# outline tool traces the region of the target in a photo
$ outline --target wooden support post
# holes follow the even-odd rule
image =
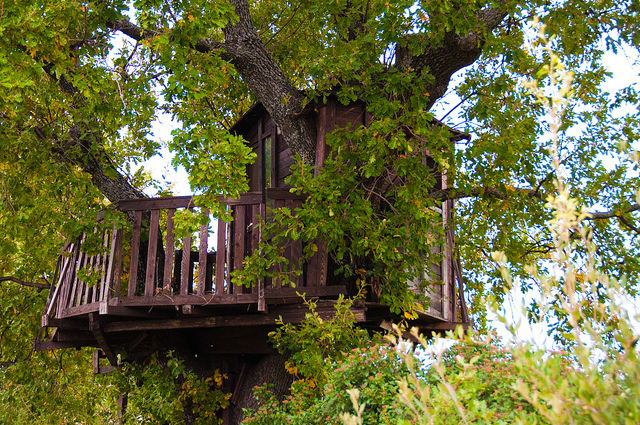
[[[191,252],[191,235],[189,232],[183,239],[183,244],[182,261],[181,268],[180,291],[180,295],[188,295],[190,283],[189,278],[191,266],[190,256]]]
[[[159,210],[151,210],[148,247],[145,282],[145,296],[150,297],[155,295],[155,283],[156,263],[158,247],[159,223]]]
[[[132,234],[130,259],[129,276],[128,289],[127,296],[134,296],[136,292],[139,257],[141,228],[142,218],[142,211],[139,210],[134,213],[134,225]]]
[[[258,298],[258,311],[267,313],[267,306],[265,298],[265,282],[264,278],[259,278],[256,283],[256,286]],[[266,212],[266,205],[263,201],[263,203],[259,204],[259,214],[262,220],[265,218]],[[261,241],[263,237],[262,231],[263,231],[261,224],[258,224],[258,241]]]
[[[217,244],[215,278],[215,288],[214,293],[221,296],[225,291],[224,285],[225,275],[225,266],[226,250],[225,246],[226,236],[226,230],[227,226],[225,221],[221,218],[218,218]]]
[[[112,366],[119,367],[117,358],[115,354],[106,340],[104,334],[102,330],[102,323],[98,319],[97,313],[89,313],[89,322],[90,328],[102,350]]]
[[[235,210],[234,217],[234,222],[235,230],[233,236],[234,239],[233,244],[234,250],[233,259],[233,270],[243,270],[243,263],[245,251],[245,236],[246,230],[245,219],[246,205],[238,205]],[[233,288],[233,293],[238,294],[242,293],[242,287],[234,283]]]
[[[206,218],[206,223],[201,226],[199,236],[199,253],[198,272],[197,291],[198,295],[204,295],[206,287],[207,261],[208,238],[209,220],[209,209],[204,207],[203,213]]]
[[[167,211],[167,228],[166,239],[165,258],[163,284],[163,295],[171,295],[172,267],[173,269],[175,243],[174,226],[174,218],[176,209],[172,208]]]
[[[113,228],[109,253],[105,280],[106,282],[100,295],[100,301],[106,301],[110,295],[110,291],[114,286],[114,277],[116,265],[117,255],[117,250],[118,230],[115,224]],[[120,285],[118,281],[118,292]],[[120,236],[120,242],[121,240],[121,234]]]
[[[125,418],[128,401],[128,395],[125,393],[121,393],[119,394],[118,403],[118,421],[120,425],[124,425],[125,423]]]

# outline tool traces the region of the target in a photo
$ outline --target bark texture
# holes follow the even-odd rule
[[[284,366],[286,358],[278,354],[274,354],[261,357],[248,359],[243,375],[238,388],[232,399],[231,412],[231,425],[236,425],[241,423],[243,416],[243,408],[249,408],[256,411],[259,406],[259,401],[253,396],[253,388],[265,384],[272,384],[271,391],[281,401],[289,392],[293,380],[293,376],[287,372]]]

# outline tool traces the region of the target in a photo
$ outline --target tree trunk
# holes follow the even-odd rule
[[[286,359],[283,355],[275,354],[264,356],[247,358],[243,364],[242,369],[243,369],[231,400],[229,425],[235,425],[240,424],[243,418],[243,409],[248,408],[256,411],[259,406],[259,401],[254,397],[253,388],[265,384],[271,384],[270,391],[281,401],[285,396],[289,394],[291,385],[293,382],[293,376],[287,372],[284,366]]]

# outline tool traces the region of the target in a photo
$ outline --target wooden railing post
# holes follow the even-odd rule
[[[146,297],[152,297],[155,293],[155,285],[156,263],[158,247],[159,221],[159,210],[151,210],[148,246],[145,282],[145,291],[144,293]]]
[[[171,294],[171,290],[172,274],[174,258],[175,241],[174,228],[174,219],[176,208],[170,208],[167,212],[167,227],[166,240],[165,259],[162,294],[167,296]]]
[[[142,211],[139,210],[134,213],[134,224],[131,241],[130,265],[129,272],[128,290],[127,295],[130,296],[134,296],[136,292],[139,255],[141,230],[142,216]]]
[[[220,295],[225,292],[224,284],[225,280],[225,269],[226,247],[225,243],[226,239],[226,235],[227,223],[223,219],[219,218],[218,220],[217,243],[216,265],[215,274],[215,289],[214,293]]]
[[[203,212],[206,218],[206,222],[201,225],[199,236],[200,239],[199,244],[198,277],[197,288],[198,295],[205,295],[206,285],[207,263],[208,236],[209,224],[209,209],[204,207]]]

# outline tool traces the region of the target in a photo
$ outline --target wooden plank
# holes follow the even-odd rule
[[[69,300],[68,307],[76,306],[79,305],[78,298],[78,294],[82,293],[82,289],[84,282],[79,279],[78,276],[79,271],[84,267],[87,258],[86,253],[80,251],[76,265],[75,276],[74,278]],[[84,241],[84,235],[83,237],[83,243]]]
[[[176,197],[144,198],[122,200],[116,203],[117,209],[121,211],[131,211],[154,210],[166,209],[189,208],[194,207],[194,201],[193,196],[178,196]]]
[[[60,255],[58,255],[54,272],[52,279],[53,284],[56,285],[62,265],[63,257]],[[56,288],[50,288],[48,296],[46,305],[48,309],[52,302],[53,297],[55,292],[56,292]],[[64,252],[70,244],[68,242],[62,250]]]
[[[81,294],[80,304],[87,304],[92,302],[92,289],[97,286],[96,282],[92,287],[89,282],[85,282],[83,286],[84,286],[83,294]],[[87,271],[91,274],[96,269],[97,256],[92,256],[87,258]]]
[[[59,256],[61,263],[61,268],[56,285],[47,307],[45,314],[47,315],[51,315],[54,305],[57,305],[58,301],[58,297],[61,291],[61,287],[66,284],[65,278],[67,274],[68,269],[71,262],[69,257]],[[74,244],[71,244],[70,248],[72,252],[74,248]]]
[[[108,257],[106,274],[105,279],[106,283],[103,288],[99,301],[106,301],[109,294],[109,290],[112,288],[113,282],[113,275],[115,270],[116,250],[116,235],[117,229],[115,223],[112,232],[111,242]]]
[[[114,368],[115,367],[118,366],[118,360],[114,352],[106,340],[106,339],[102,330],[102,323],[97,320],[95,313],[89,314],[90,327],[96,339],[103,351],[106,357]]]
[[[327,280],[328,258],[328,246],[326,240],[322,239],[318,244],[318,256],[319,268],[318,272],[319,274],[317,282],[319,286],[326,286]]]
[[[60,319],[52,318],[44,314],[41,319],[41,326],[44,327],[56,328],[70,330],[89,330],[88,326],[86,321],[82,320],[66,319]]]
[[[140,242],[142,215],[142,211],[135,211],[134,218],[134,225],[132,234],[131,245],[130,262],[129,273],[128,290],[127,294],[131,296],[135,295],[137,283],[138,264],[139,260]]]
[[[301,302],[301,298],[298,293],[308,298],[323,297],[332,297],[340,295],[346,295],[347,291],[345,285],[334,285],[330,286],[323,286],[299,288],[292,288],[288,287],[282,288],[265,288],[265,297],[269,304],[277,304],[293,302],[297,300]]]
[[[301,200],[301,201],[305,200],[309,196],[306,194],[302,194],[292,193],[289,188],[266,188],[266,196],[268,199],[281,200]]]
[[[225,235],[226,227],[226,222],[220,218],[218,218],[217,244],[216,261],[214,294],[224,294],[225,259],[226,255],[225,244],[226,239]]]
[[[198,272],[197,293],[204,296],[206,289],[207,261],[208,238],[209,222],[209,209],[204,207],[203,213],[206,218],[206,223],[201,225],[199,236],[199,247]]]
[[[243,314],[235,316],[189,317],[178,319],[137,321],[109,322],[102,323],[102,332],[107,333],[111,333],[135,331],[146,331],[180,329],[214,328],[227,327],[249,327],[256,326],[275,325],[277,320],[281,317],[288,323],[300,323],[305,320],[308,310],[300,309],[302,310],[279,311],[275,314]],[[317,313],[324,319],[329,319],[335,315],[335,308],[322,309]],[[367,319],[363,309],[352,309],[356,322],[363,322]]]
[[[131,317],[151,319],[156,318],[170,318],[174,317],[176,313],[176,309],[155,309],[151,310],[146,306],[137,308],[133,306],[124,306],[120,305],[112,306],[105,302],[100,304],[98,313],[102,316],[116,316]]]
[[[191,271],[191,263],[190,258],[191,250],[191,235],[189,232],[183,239],[183,247],[181,267],[180,284],[180,295],[186,295],[189,293],[190,285],[189,278]]]
[[[165,258],[163,282],[163,287],[162,291],[163,295],[171,295],[171,287],[173,266],[175,251],[175,244],[174,223],[175,209],[172,208],[167,211],[167,226],[166,237]]]
[[[152,210],[150,220],[149,234],[145,281],[145,290],[144,292],[145,296],[151,296],[155,295],[155,278],[158,247],[159,225],[159,210]]]
[[[300,261],[303,254],[303,250],[302,241],[298,240],[291,240],[290,255],[289,259],[290,263],[290,270],[300,270],[302,265]],[[292,276],[291,280],[298,288],[302,287],[303,283],[303,276],[301,272],[298,276]],[[290,207],[292,211],[302,206],[302,201],[293,200]]]
[[[227,205],[247,205],[258,204],[262,202],[262,198],[263,196],[262,192],[249,192],[247,193],[241,194],[239,198],[233,198],[219,197],[220,202]]]
[[[50,341],[46,342],[36,342],[34,345],[35,351],[45,351],[62,349],[75,348],[80,348],[88,346],[94,346],[90,344],[95,344],[95,341],[68,341],[64,342],[54,341]]]
[[[58,304],[56,310],[56,317],[61,318],[63,312],[67,307],[67,303],[70,295],[71,287],[74,279],[75,273],[75,267],[80,248],[81,238],[79,237],[76,242],[74,248],[70,257],[68,257],[69,265],[66,276],[65,276],[61,293],[58,300]]]
[[[266,206],[264,202],[259,205],[254,207],[252,217],[254,225],[252,231],[252,237],[251,241],[252,247],[251,251],[252,253],[259,249],[259,243],[264,238],[262,233],[263,229],[262,223],[259,221],[266,216]],[[258,278],[256,284],[256,290],[258,298],[258,311],[263,312],[267,312],[267,306],[265,296],[265,278]]]
[[[246,206],[242,205],[238,205],[235,209],[234,216],[234,223],[235,230],[233,234],[234,238],[233,243],[234,250],[233,257],[233,271],[239,271],[243,269],[243,262],[245,255],[245,232]],[[236,294],[242,293],[242,287],[235,283],[233,285],[233,293]]]
[[[123,229],[117,229],[116,230],[114,226],[115,236],[115,257],[113,261],[115,269],[113,273],[113,276],[110,281],[108,291],[106,296],[103,300],[108,300],[113,296],[118,297],[120,296],[121,288],[121,284],[122,262],[123,262],[122,255],[123,233]]]
[[[65,319],[66,318],[70,318],[87,314],[87,313],[98,312],[99,310],[100,303],[92,303],[83,305],[70,307],[64,310],[61,318]]]
[[[219,295],[207,294],[203,296],[195,294],[183,295],[175,294],[170,297],[142,297],[138,296],[132,297],[122,297],[116,300],[110,300],[109,305],[127,306],[134,307],[168,307],[186,305],[206,305],[213,306],[218,305],[223,306],[252,304],[257,303],[257,298],[256,294],[225,294]]]
[[[103,297],[107,290],[108,284],[108,276],[107,272],[109,260],[109,255],[107,249],[109,246],[110,239],[110,235],[108,231],[105,231],[103,235],[103,254],[100,255],[99,268],[100,266],[100,283],[98,287],[94,291],[94,302],[102,301]]]

